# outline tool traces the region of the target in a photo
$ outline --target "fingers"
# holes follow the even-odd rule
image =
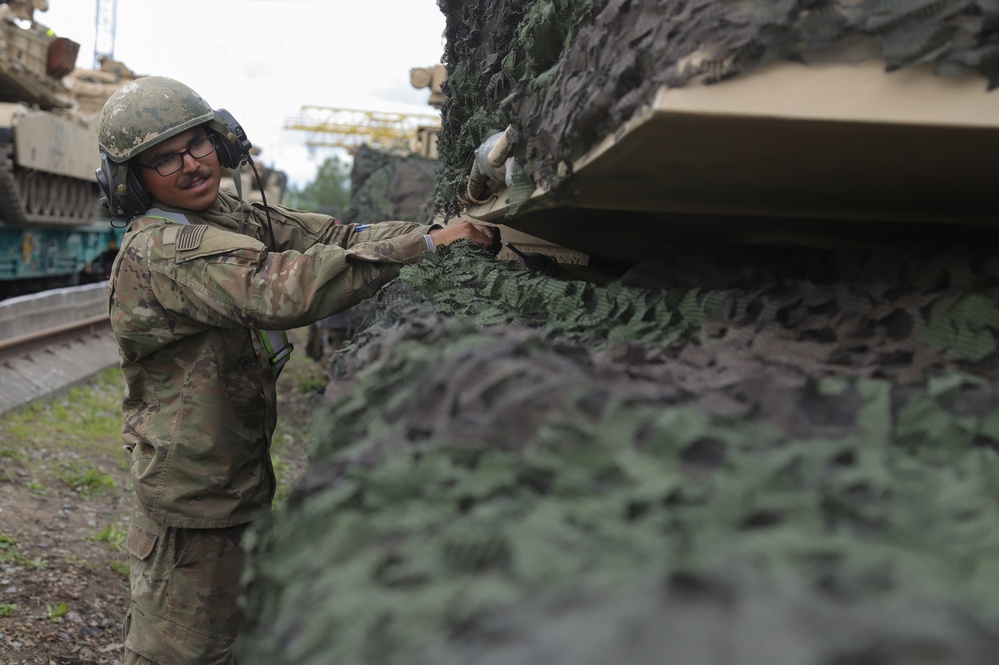
[[[471,223],[469,224],[474,230],[469,238],[484,245],[488,245],[491,243],[493,234],[493,229],[487,226]]]
[[[474,223],[466,220],[448,226],[442,229],[436,229],[430,233],[436,245],[448,245],[459,239],[469,239],[491,250],[499,245],[499,230],[492,226]]]

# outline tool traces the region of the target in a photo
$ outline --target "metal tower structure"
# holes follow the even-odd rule
[[[106,56],[113,59],[114,53],[116,22],[116,12],[117,0],[96,0],[96,27],[94,51],[94,68],[99,70],[101,58]]]
[[[306,144],[309,148],[343,148],[350,152],[355,151],[363,142],[375,148],[385,150],[399,149],[412,151],[427,157],[436,157],[436,135],[440,127],[440,116],[346,109],[308,105],[304,105],[297,116],[286,118],[284,129],[307,131]]]

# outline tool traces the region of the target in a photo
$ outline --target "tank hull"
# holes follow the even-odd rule
[[[886,75],[880,62],[813,66],[784,62],[720,85],[660,89],[650,104],[571,164],[570,174],[557,188],[536,187],[527,199],[517,201],[507,186],[497,190],[487,202],[466,209],[472,217],[508,225],[576,250],[606,258],[636,260],[659,254],[663,248],[693,241],[827,245],[908,232],[901,229],[970,226],[981,232],[999,227],[999,213],[990,192],[999,152],[999,96],[985,93],[981,76],[946,80],[921,67]],[[614,228],[614,233],[600,233],[600,219]]]

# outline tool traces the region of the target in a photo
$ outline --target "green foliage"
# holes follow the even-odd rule
[[[54,622],[61,622],[68,612],[68,607],[65,602],[61,602],[55,605],[46,607],[46,614],[47,618]]]
[[[16,610],[17,606],[16,604],[0,603],[0,617],[8,617],[13,616],[14,610]]]
[[[293,473],[294,469],[291,464],[276,452],[272,452],[271,457],[277,483],[274,502],[277,506],[286,499],[291,489],[290,478],[296,477]]]
[[[117,490],[117,484],[113,476],[93,467],[81,468],[76,461],[68,461],[63,463],[57,474],[58,479],[85,499],[89,499],[102,494],[111,494]]]
[[[289,206],[338,217],[342,217],[350,202],[350,165],[338,156],[333,156],[326,159],[318,168],[316,178],[302,189],[291,188],[288,198]]]
[[[127,537],[128,527],[118,523],[108,523],[102,530],[91,537],[91,540],[106,542],[113,551],[120,552],[125,552],[125,544]]]
[[[24,459],[24,455],[23,452],[13,447],[8,447],[4,445],[0,445],[0,459],[6,459],[12,461],[20,461]],[[0,422],[0,434],[4,433],[6,428],[4,423]]]
[[[110,550],[118,554],[126,553],[125,543],[127,538],[128,527],[120,523],[109,523],[99,532],[90,537],[91,540],[107,542]],[[122,561],[112,560],[108,563],[109,567],[124,578],[128,578],[130,566],[127,559]]]
[[[7,563],[35,568],[40,568],[44,566],[44,562],[39,559],[29,559],[14,547],[17,541],[12,537],[0,534],[0,563]]]

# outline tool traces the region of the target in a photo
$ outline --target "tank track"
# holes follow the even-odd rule
[[[0,164],[0,220],[11,226],[74,226],[88,223],[96,219],[98,208],[98,195],[96,182],[90,183],[76,178],[19,168],[7,157],[2,157]]]

